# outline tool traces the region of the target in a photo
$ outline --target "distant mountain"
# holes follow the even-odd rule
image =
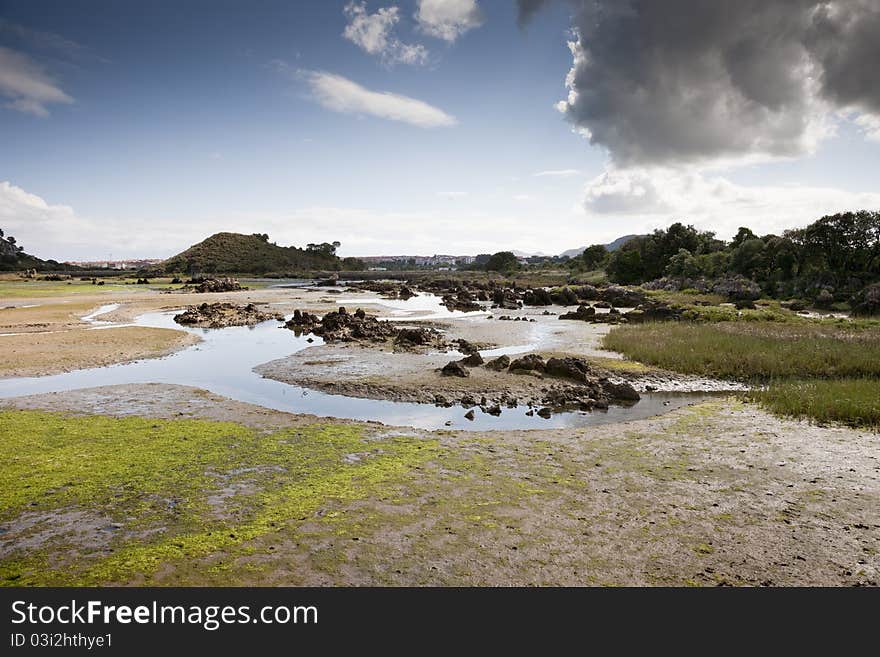
[[[518,250],[514,250],[510,251],[518,258],[526,258],[538,256],[545,256],[544,252],[526,252]]]
[[[607,250],[612,252],[617,250],[633,239],[640,237],[644,237],[646,235],[633,234],[629,234],[631,235],[626,235],[619,238],[610,243],[605,245]]]
[[[618,238],[605,246],[608,251],[615,251],[631,240],[637,237],[641,237],[642,235],[632,234]],[[565,251],[560,254],[561,257],[567,256],[571,258],[578,256],[589,246],[587,245],[581,247]]]
[[[305,249],[294,247],[283,247],[269,242],[268,235],[262,234],[247,235],[235,233],[221,232],[214,235],[161,263],[159,267],[168,273],[205,274],[209,273],[226,274],[238,273],[249,274],[286,273],[340,269],[340,260],[334,253],[335,249],[332,244],[311,245]]]

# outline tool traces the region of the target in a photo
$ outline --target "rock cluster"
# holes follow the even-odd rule
[[[175,322],[182,325],[210,328],[221,328],[233,326],[248,326],[275,319],[281,321],[283,317],[262,312],[253,303],[242,306],[229,303],[204,303],[197,306],[190,306],[183,312],[174,317]]]
[[[383,321],[359,308],[353,313],[349,313],[345,307],[340,307],[338,310],[325,314],[323,318],[298,309],[294,311],[293,317],[286,322],[285,327],[294,331],[297,335],[310,332],[322,337],[325,342],[347,342],[358,341],[381,342],[393,340],[395,348],[410,349],[431,345],[440,346],[440,332],[430,328],[409,326],[400,328],[387,321]]]
[[[238,291],[248,289],[241,286],[237,279],[229,277],[221,278],[192,279],[186,286],[192,285],[195,292],[200,293],[212,293]]]
[[[546,360],[538,354],[529,354],[512,360],[507,356],[501,356],[484,364],[478,353],[463,359],[449,362],[440,371],[443,376],[470,378],[469,367],[476,367],[482,364],[488,369],[512,374],[560,379],[566,383],[553,384],[543,388],[541,397],[527,402],[531,406],[538,404],[542,408],[530,410],[528,414],[536,413],[543,417],[549,417],[555,409],[576,407],[581,410],[606,409],[610,403],[631,403],[640,400],[640,395],[630,383],[617,383],[593,373],[585,360],[573,357],[552,357]],[[505,394],[503,398],[490,405],[483,397],[478,405],[486,412],[501,411],[501,402],[510,407],[516,407],[521,401]],[[478,404],[473,395],[467,394],[461,397],[462,406],[469,408]]]

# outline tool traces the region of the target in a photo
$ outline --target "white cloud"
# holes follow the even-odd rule
[[[369,14],[365,2],[350,2],[344,8],[344,13],[349,22],[342,35],[369,54],[380,57],[384,64],[391,66],[396,63],[403,63],[413,65],[423,65],[428,62],[429,54],[426,48],[420,44],[407,44],[400,41],[393,33],[394,27],[400,20],[399,8],[395,6],[380,8],[375,14]]]
[[[582,171],[578,169],[563,169],[559,170],[547,170],[538,172],[532,175],[536,177],[562,177],[564,178],[582,175]]]
[[[854,120],[854,122],[864,133],[867,138],[871,140],[880,142],[880,115],[865,113],[861,113]]]
[[[73,99],[61,89],[42,67],[27,55],[4,47],[0,47],[0,95],[8,99],[4,106],[8,108],[42,117],[49,116],[47,105],[55,103],[72,103]]]
[[[644,231],[646,227],[662,227],[674,221],[691,223],[703,229],[715,231],[720,237],[730,238],[740,226],[748,226],[759,234],[778,233],[788,228],[804,226],[824,215],[847,210],[880,209],[880,193],[856,193],[834,188],[814,187],[802,185],[742,186],[720,176],[710,176],[690,169],[648,168],[619,170],[610,168],[587,184],[584,206],[591,222],[615,225],[621,234],[630,230]]]
[[[484,22],[483,14],[475,0],[419,0],[415,17],[421,30],[429,35],[452,43],[460,36],[471,29],[478,27]]]
[[[518,194],[513,196],[513,199],[520,202],[529,202],[534,200],[533,196],[526,194]]]
[[[442,198],[445,198],[449,200],[453,200],[467,196],[468,193],[463,191],[447,191],[443,192],[437,192],[437,195]]]
[[[422,101],[409,97],[389,92],[381,92],[368,89],[340,75],[317,71],[306,71],[304,74],[315,99],[324,107],[336,112],[351,114],[366,114],[390,120],[399,121],[425,128],[442,127],[456,125],[458,120],[442,110]]]
[[[509,250],[559,252],[584,244],[606,242],[628,233],[639,233],[680,220],[731,237],[739,225],[747,225],[759,233],[779,232],[785,228],[803,226],[827,213],[856,208],[880,209],[880,194],[857,194],[835,189],[794,186],[745,188],[722,178],[679,176],[669,171],[647,171],[644,178],[614,171],[591,186],[595,195],[610,195],[612,189],[649,188],[665,203],[666,210],[644,206],[637,211],[606,210],[578,207],[549,214],[542,204],[522,203],[517,211],[501,213],[475,211],[471,203],[440,203],[436,208],[413,211],[383,211],[353,207],[316,206],[269,213],[230,210],[222,216],[150,217],[133,216],[100,218],[79,216],[72,207],[47,201],[8,182],[0,182],[0,228],[17,238],[26,251],[43,258],[74,260],[170,256],[218,231],[269,233],[271,240],[286,246],[341,239],[343,255],[432,254],[439,251],[462,255]],[[620,182],[619,176],[632,176],[632,180]]]

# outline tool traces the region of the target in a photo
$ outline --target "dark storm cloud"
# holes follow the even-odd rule
[[[768,156],[791,156],[810,151],[825,133],[829,108],[880,113],[880,88],[876,69],[880,61],[880,0],[736,0],[568,0],[573,7],[573,66],[567,78],[569,97],[559,107],[573,124],[589,133],[591,142],[606,147],[618,165],[683,163]],[[520,22],[526,22],[547,0],[519,0]]]
[[[805,43],[820,63],[823,71],[822,88],[825,95],[842,105],[858,105],[880,113],[880,25],[880,0],[849,0],[848,2],[828,3],[819,7],[815,13]]]
[[[518,12],[518,21],[520,25],[526,24],[532,17],[536,13],[544,6],[548,4],[550,0],[517,0]]]

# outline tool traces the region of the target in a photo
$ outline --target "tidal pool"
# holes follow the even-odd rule
[[[181,330],[198,335],[202,341],[166,357],[45,376],[0,379],[0,399],[120,384],[161,383],[198,387],[232,399],[282,411],[334,417],[427,429],[503,430],[577,427],[640,419],[660,414],[709,398],[708,393],[645,393],[640,401],[630,406],[612,406],[606,411],[554,413],[549,419],[526,415],[527,407],[505,408],[499,417],[476,410],[475,420],[465,419],[466,409],[459,406],[447,408],[426,404],[377,400],[329,394],[265,378],[252,371],[257,366],[323,343],[318,336],[296,336],[275,320],[248,327],[205,329],[180,326],[173,321],[174,312],[145,313],[130,325]],[[436,299],[423,299],[399,310],[426,313],[430,318],[441,312]],[[102,307],[84,318],[98,328],[109,328],[115,325],[97,318],[117,308],[114,304]],[[480,352],[487,357],[529,351],[534,345],[519,345]],[[344,301],[363,304],[371,301],[361,298]],[[458,316],[447,311],[446,317]],[[393,303],[376,299],[384,305]],[[393,305],[408,303],[396,301]]]

